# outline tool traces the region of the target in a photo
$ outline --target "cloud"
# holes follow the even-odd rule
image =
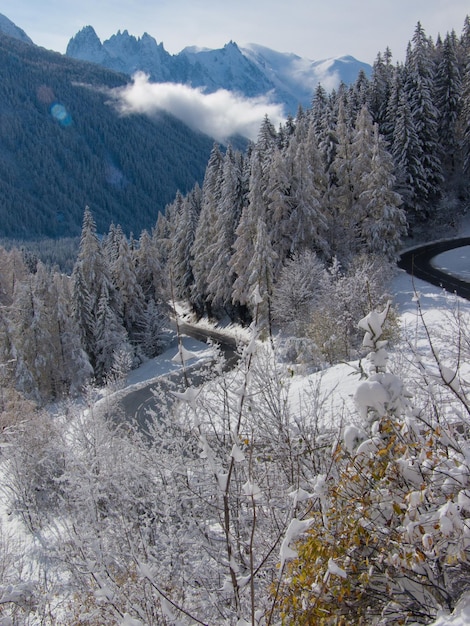
[[[198,130],[221,142],[238,133],[252,140],[257,137],[263,118],[267,114],[276,128],[285,118],[282,105],[270,103],[268,95],[254,98],[247,98],[224,89],[211,93],[205,93],[202,89],[174,83],[151,83],[144,73],[138,72],[133,77],[132,83],[125,87],[112,90],[112,96],[121,112],[126,114],[139,113],[152,115],[164,110],[178,118],[194,130]]]
[[[319,83],[328,93],[339,87],[341,80],[339,72],[331,69],[336,59],[332,58],[319,62],[313,63],[309,60],[304,58],[300,58],[292,62],[291,69],[291,81],[308,88],[313,95]]]

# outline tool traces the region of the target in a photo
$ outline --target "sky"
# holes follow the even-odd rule
[[[470,12],[469,0],[289,0],[139,0],[1,0],[0,12],[25,31],[35,44],[63,53],[70,38],[86,25],[92,25],[99,38],[104,41],[119,30],[126,30],[138,37],[147,31],[173,55],[189,45],[218,49],[231,40],[241,46],[247,43],[257,43],[281,52],[292,52],[311,60],[319,60],[349,54],[364,62],[373,63],[378,52],[390,48],[396,61],[404,60],[407,44],[413,34],[416,24],[420,21],[427,35],[434,38],[453,29],[460,35],[466,14]]]

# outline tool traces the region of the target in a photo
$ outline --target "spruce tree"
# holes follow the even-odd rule
[[[438,124],[439,113],[434,103],[434,51],[420,23],[418,23],[412,40],[412,44],[408,49],[406,64],[407,73],[404,88],[406,90],[411,114],[418,142],[423,175],[422,179],[414,179],[414,192],[416,203],[414,207],[414,217],[422,218],[428,216],[440,196],[443,179],[439,145]]]
[[[190,300],[191,289],[194,279],[193,275],[191,251],[194,241],[201,208],[201,190],[198,184],[178,203],[178,209],[174,214],[175,223],[174,227],[173,242],[170,250],[169,269],[174,290],[175,297]]]
[[[247,271],[247,301],[251,309],[253,318],[256,323],[257,328],[263,331],[267,331],[270,337],[272,337],[272,300],[274,284],[274,270],[276,258],[276,254],[271,244],[269,235],[264,216],[260,214],[257,221],[256,228],[256,236],[253,243],[253,256],[248,260]]]
[[[240,220],[235,233],[236,237],[233,246],[233,253],[229,265],[235,277],[232,293],[232,301],[236,306],[249,307],[252,294],[252,286],[250,282],[250,276],[249,267],[254,254],[254,248],[257,235],[258,218],[262,217],[265,221],[266,209],[266,203],[262,181],[262,163],[257,151],[253,151],[251,162],[251,174],[249,183],[248,204],[243,208]]]
[[[97,380],[101,382],[106,374],[106,367],[111,366],[111,358],[103,358],[103,351],[107,349],[103,343],[105,336],[104,327],[113,326],[121,333],[126,333],[120,321],[119,302],[115,288],[112,282],[111,271],[97,235],[95,222],[88,206],[85,210],[79,251],[72,275],[73,283],[73,293],[74,313],[78,326],[83,348],[88,356]]]
[[[113,308],[113,297],[110,291],[110,285],[106,282],[101,282],[93,324],[94,352],[94,374],[98,383],[108,382],[110,376],[113,372],[113,368],[118,357],[122,353],[132,354],[132,350],[128,341],[128,337],[119,317]]]
[[[467,14],[465,21],[459,47],[461,63],[460,62],[462,77],[462,95],[461,110],[459,124],[459,138],[461,142],[461,147],[463,155],[463,165],[465,174],[470,174],[470,18]]]
[[[134,259],[126,237],[123,235],[119,242],[118,255],[112,267],[112,273],[114,278],[113,285],[119,296],[119,316],[122,324],[126,330],[130,341],[134,340],[143,316],[145,305],[145,300],[143,292],[137,279],[136,269]]]
[[[406,235],[407,227],[405,211],[401,208],[402,202],[401,196],[394,191],[395,186],[394,163],[391,154],[387,151],[384,139],[380,136],[377,123],[373,128],[370,169],[364,173],[362,181],[363,190],[358,199],[358,212],[359,216],[358,233],[361,244],[361,249],[369,253],[381,255],[394,261],[401,244],[401,239]]]
[[[329,247],[333,255],[337,256],[343,259],[349,257],[354,248],[354,207],[356,196],[355,181],[353,175],[352,132],[344,104],[340,101],[336,130],[337,144],[334,159],[330,168],[330,174],[328,198],[328,212],[327,216],[328,222]]]
[[[446,36],[442,46],[442,52],[438,63],[435,83],[436,87],[436,103],[438,110],[438,122],[439,140],[442,160],[448,175],[453,175],[458,163],[458,152],[457,123],[460,113],[462,84],[457,54],[457,39],[454,31]]]
[[[415,126],[407,91],[402,88],[396,114],[396,122],[391,150],[396,166],[397,190],[402,196],[407,213],[415,220],[417,215],[423,215],[424,211],[422,199],[426,194],[426,189],[424,185],[426,174],[424,170],[422,155],[422,147]]]
[[[379,132],[386,137],[388,133],[388,120],[387,109],[391,94],[394,81],[394,68],[391,62],[392,54],[388,47],[383,55],[379,53],[373,65],[373,70],[370,85],[368,104],[373,119],[379,126]]]
[[[136,270],[136,278],[146,302],[152,299],[158,302],[162,301],[164,296],[164,286],[163,271],[159,261],[157,246],[157,242],[153,240],[148,231],[144,230],[140,235],[138,244],[134,254]]]
[[[206,313],[211,316],[211,300],[208,289],[208,276],[214,262],[214,247],[217,237],[216,226],[218,213],[220,209],[223,157],[217,144],[213,147],[206,171],[202,188],[201,210],[191,250],[192,262],[192,268],[194,279],[191,296],[191,302],[196,311],[200,314]]]
[[[246,200],[246,190],[243,178],[243,171],[244,165],[242,155],[235,151],[229,146],[224,157],[222,172],[221,193],[219,209],[217,214],[215,227],[216,231],[216,237],[212,244],[211,254],[213,259],[213,264],[209,271],[208,278],[208,291],[214,307],[233,315],[231,308],[231,301],[234,276],[230,266],[230,262],[236,229],[240,220],[242,210]]]

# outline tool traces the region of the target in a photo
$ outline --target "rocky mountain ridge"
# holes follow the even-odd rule
[[[71,39],[67,47],[66,56],[95,63],[111,69],[131,75],[138,71],[146,73],[152,81],[180,83],[203,89],[209,93],[222,89],[236,92],[246,97],[268,96],[270,102],[283,104],[285,113],[295,114],[299,105],[309,106],[316,87],[320,82],[328,91],[342,83],[351,84],[362,69],[369,77],[372,67],[350,56],[312,61],[291,53],[283,53],[255,44],[242,47],[231,41],[222,48],[216,50],[193,47],[184,48],[179,54],[172,55],[147,32],[138,38],[124,30],[101,42],[92,26],[86,26]]]

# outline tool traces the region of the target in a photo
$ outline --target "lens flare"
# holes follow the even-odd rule
[[[70,126],[72,123],[72,118],[70,114],[67,110],[65,106],[59,103],[55,103],[51,105],[50,112],[52,116],[61,126],[66,127]]]

